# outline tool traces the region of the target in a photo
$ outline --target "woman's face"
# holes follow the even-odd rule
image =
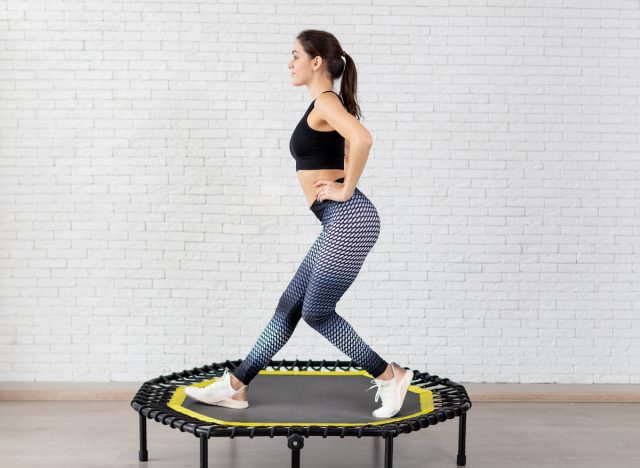
[[[299,86],[305,84],[310,81],[312,74],[312,60],[304,50],[300,42],[296,40],[293,45],[291,58],[288,65],[291,75],[292,85]]]

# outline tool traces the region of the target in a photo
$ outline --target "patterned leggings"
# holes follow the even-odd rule
[[[387,362],[368,346],[347,321],[336,312],[336,304],[355,279],[365,259],[377,240],[380,229],[380,222],[377,210],[372,203],[357,187],[351,198],[344,203],[332,200],[314,201],[310,208],[322,223],[322,231],[308,252],[280,299],[275,312],[247,356],[233,372],[236,378],[247,385],[269,362],[272,357],[289,339],[301,318],[349,357],[357,365],[364,369],[376,379],[387,369]],[[343,177],[335,182],[343,182]]]

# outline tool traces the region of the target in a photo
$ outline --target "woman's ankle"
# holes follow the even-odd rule
[[[384,372],[377,377],[375,378],[378,380],[388,380],[392,378],[393,376],[392,367],[391,369],[391,364],[388,364]]]
[[[404,373],[405,369],[393,364],[394,363],[389,363],[387,367],[383,373],[378,377],[375,379],[380,380],[391,380],[394,376],[394,372],[395,370],[395,375],[399,375]]]
[[[231,373],[230,379],[230,383],[233,389],[236,390],[240,390],[245,384],[232,374]],[[246,386],[245,388],[240,391],[246,391]]]

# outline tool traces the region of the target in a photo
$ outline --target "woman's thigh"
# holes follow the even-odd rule
[[[346,221],[336,222],[326,227],[326,235],[319,246],[307,286],[302,306],[302,315],[305,320],[323,320],[329,315],[335,313],[335,307],[337,303],[356,278],[367,256],[375,244],[379,233],[379,227],[374,220],[369,223],[360,224]]]

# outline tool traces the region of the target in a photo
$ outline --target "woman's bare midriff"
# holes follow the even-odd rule
[[[316,199],[317,188],[313,185],[319,180],[329,180],[333,181],[345,177],[345,171],[341,169],[317,169],[315,170],[298,170],[297,173],[300,183],[307,200],[307,206],[310,208],[313,203]]]

